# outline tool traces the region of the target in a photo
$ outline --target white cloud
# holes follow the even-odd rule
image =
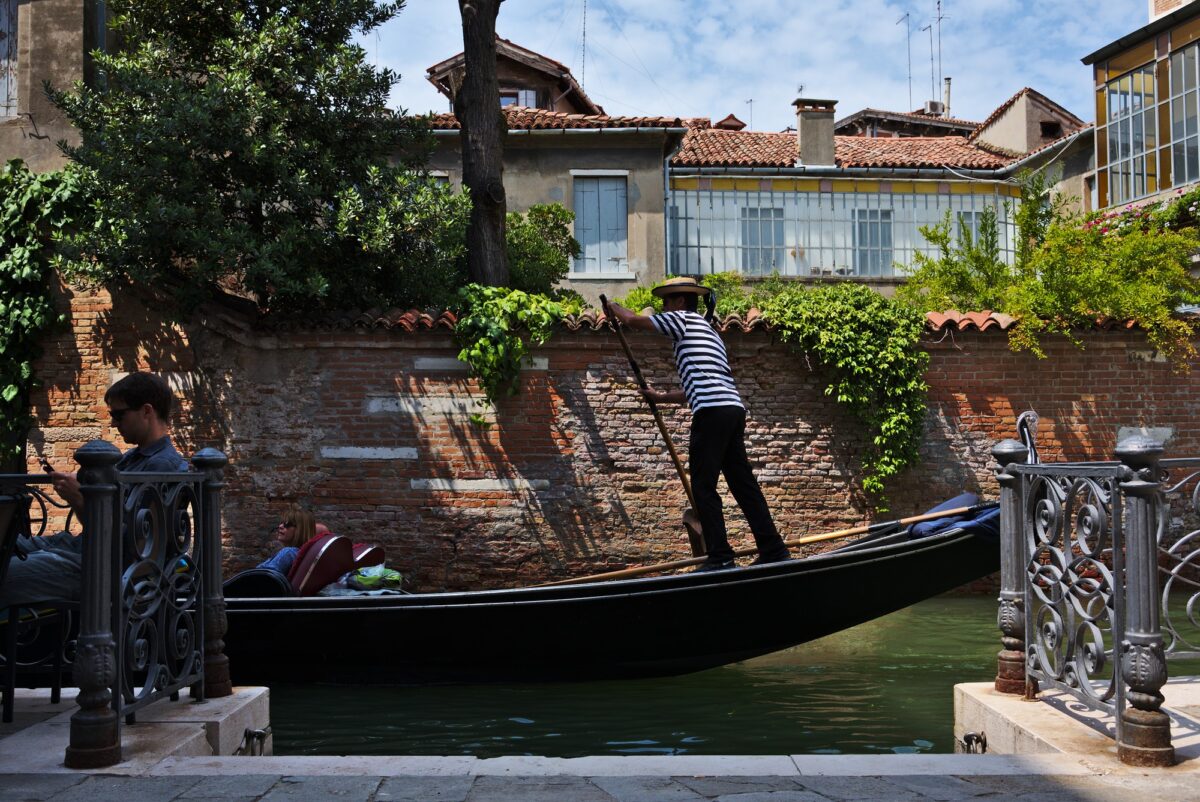
[[[794,122],[791,104],[801,83],[807,96],[837,99],[839,117],[867,106],[901,111],[908,108],[908,56],[904,24],[896,24],[907,9],[912,15],[911,55],[913,106],[919,106],[930,93],[930,33],[921,31],[933,15],[934,0],[742,0],[735,2],[708,0],[588,0],[586,70],[581,57],[582,0],[507,0],[501,7],[496,29],[501,36],[567,65],[609,113],[722,117],[731,112],[747,121],[751,112],[745,101],[753,97],[753,126],[759,130],[779,130]],[[1147,23],[1145,0],[1089,3],[1085,14],[1076,0],[944,0],[941,39],[941,73],[953,78],[952,115],[978,121],[1023,86],[1032,86],[1087,120],[1092,119],[1090,70],[1078,59]],[[412,112],[445,111],[448,104],[424,78],[426,67],[463,50],[457,5],[449,0],[409,0],[406,10],[362,43],[371,57],[403,74],[391,100]]]

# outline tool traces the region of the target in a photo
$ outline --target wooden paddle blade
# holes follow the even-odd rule
[[[688,534],[691,550],[694,557],[704,556],[706,553],[706,549],[703,537],[702,528],[700,521],[693,509],[687,508],[683,515],[683,524]]]

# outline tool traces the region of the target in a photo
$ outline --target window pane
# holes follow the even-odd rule
[[[1184,114],[1185,118],[1186,136],[1191,136],[1197,133],[1197,96],[1195,92],[1190,92],[1184,96]]]
[[[1171,102],[1172,112],[1172,120],[1171,133],[1172,141],[1177,141],[1183,138],[1185,134],[1184,115],[1184,110],[1183,103],[1181,98],[1177,98]]]
[[[1183,83],[1183,87],[1186,92],[1196,88],[1197,50],[1195,46],[1187,48],[1184,52]]]
[[[1152,109],[1146,112],[1143,116],[1144,150],[1152,151],[1157,145],[1155,114]]]
[[[1200,173],[1200,155],[1197,148],[1199,141],[1195,136],[1185,141],[1185,148],[1187,155],[1187,181],[1195,181]]]
[[[1171,91],[1172,95],[1177,95],[1183,91],[1183,54],[1178,52],[1171,55],[1171,68],[1170,72],[1171,78]]]

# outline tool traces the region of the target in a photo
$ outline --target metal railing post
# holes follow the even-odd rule
[[[1024,584],[1025,567],[1021,477],[1010,470],[1013,465],[1026,462],[1029,450],[1019,441],[1007,439],[996,444],[991,451],[997,463],[996,477],[1000,486],[1001,534],[1001,585],[997,623],[1002,635],[1002,647],[997,656],[997,673],[994,685],[996,692],[1011,694],[1026,694]]]
[[[114,445],[94,439],[75,452],[75,459],[81,467],[78,475],[84,500],[80,622],[73,676],[80,691],[77,697],[78,710],[71,716],[69,744],[65,753],[65,766],[75,769],[101,768],[121,761],[120,722],[112,703],[112,689],[117,683],[116,645],[112,628],[112,602],[114,539],[120,535],[115,529],[118,488],[115,466],[122,454]]]
[[[1126,615],[1125,636],[1119,647],[1120,680],[1128,685],[1128,706],[1121,711],[1121,737],[1118,743],[1118,757],[1123,763],[1139,766],[1170,766],[1176,762],[1170,732],[1170,719],[1160,708],[1164,698],[1160,690],[1168,678],[1162,631],[1160,626],[1157,537],[1159,522],[1159,506],[1162,502],[1158,462],[1163,450],[1160,444],[1142,435],[1135,435],[1118,444],[1115,455],[1129,471],[1120,486],[1125,498],[1124,512],[1126,593]]]
[[[224,637],[228,627],[225,601],[223,597],[221,523],[221,492],[224,486],[223,470],[229,459],[221,452],[212,448],[204,448],[193,456],[192,463],[197,470],[206,474],[202,491],[202,507],[201,527],[203,563],[204,623],[204,698],[228,697],[233,694],[228,659],[224,652]]]

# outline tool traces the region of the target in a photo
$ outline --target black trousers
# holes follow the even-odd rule
[[[744,442],[746,411],[738,406],[721,406],[702,409],[693,414],[689,443],[689,459],[693,492],[709,561],[725,561],[733,559],[733,551],[728,541],[721,498],[717,490],[718,477],[723,474],[730,491],[746,517],[761,555],[776,556],[787,551],[774,524],[762,492],[748,460]]]

